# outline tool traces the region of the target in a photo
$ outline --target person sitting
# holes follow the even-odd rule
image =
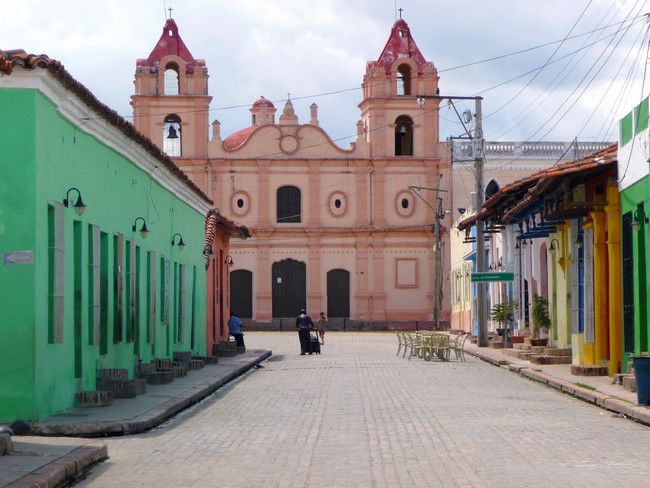
[[[229,333],[235,337],[236,344],[239,349],[240,347],[245,349],[243,329],[243,324],[234,311],[230,311],[230,318],[228,321]]]

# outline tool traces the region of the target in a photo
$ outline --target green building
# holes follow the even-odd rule
[[[649,216],[650,212],[650,179],[648,175],[650,156],[648,152],[649,122],[649,102],[647,97],[619,122],[619,156],[618,177],[621,196],[621,230],[623,325],[623,340],[624,366],[631,355],[646,353],[650,352],[650,273],[648,269],[650,234]]]
[[[212,202],[159,149],[73,78],[58,61],[17,51],[0,51],[0,134],[2,177],[0,184],[0,339],[3,348],[0,364],[0,422],[20,419],[37,420],[74,406],[76,393],[95,390],[98,372],[107,368],[126,369],[133,379],[135,365],[173,356],[176,351],[206,356],[206,287],[204,247],[205,217]]]

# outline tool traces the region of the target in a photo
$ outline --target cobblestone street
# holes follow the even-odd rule
[[[394,333],[327,332],[321,355],[300,356],[297,333],[250,332],[245,335],[247,347],[271,349],[274,355],[259,368],[223,387],[205,401],[156,430],[134,436],[106,438],[110,459],[94,467],[88,476],[75,486],[110,487],[417,487],[579,487],[644,486],[650,478],[650,429],[469,356],[467,362],[410,360],[396,356],[397,340]]]

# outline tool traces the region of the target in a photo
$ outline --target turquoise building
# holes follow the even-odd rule
[[[98,371],[108,368],[126,369],[133,379],[135,365],[173,357],[174,351],[206,356],[206,285],[204,249],[205,218],[212,202],[155,145],[97,99],[56,60],[19,51],[0,51],[0,103],[3,115],[0,130],[2,175],[0,192],[0,340],[3,350],[0,365],[0,423],[18,419],[37,420],[74,406],[76,393],[95,390]]]

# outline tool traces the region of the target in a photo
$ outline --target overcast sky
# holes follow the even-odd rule
[[[616,120],[640,101],[650,81],[643,88],[648,23],[639,17],[647,12],[648,2],[633,0],[371,0],[46,0],[0,0],[3,21],[0,30],[0,50],[23,49],[29,53],[46,54],[63,62],[67,70],[102,101],[130,120],[136,58],[147,58],[161,34],[167,8],[171,8],[181,36],[195,58],[205,59],[210,75],[209,93],[212,97],[210,120],[220,120],[223,137],[250,125],[250,105],[262,95],[274,101],[280,110],[289,92],[301,124],[309,121],[309,104],[318,104],[321,127],[344,148],[355,137],[365,62],[379,58],[400,7],[421,53],[439,69],[441,95],[482,96],[485,138],[489,140],[616,140]],[[463,133],[452,111],[446,108],[442,111],[441,138]],[[548,44],[543,48],[462,68],[466,65]]]

